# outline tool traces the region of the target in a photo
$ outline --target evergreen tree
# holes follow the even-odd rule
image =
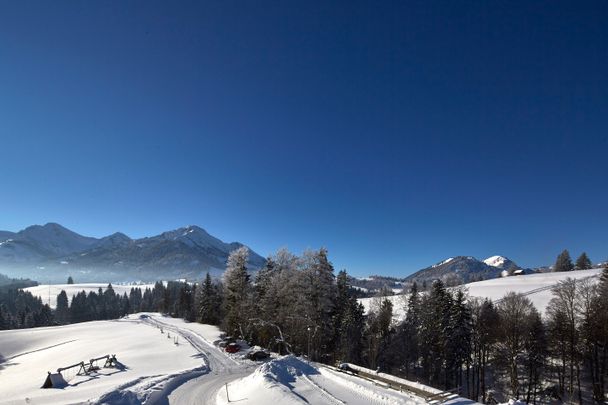
[[[70,322],[69,315],[69,305],[68,298],[66,293],[63,289],[57,296],[56,305],[56,319],[59,324],[66,324]]]
[[[578,270],[582,270],[591,269],[592,265],[591,261],[587,255],[585,251],[577,258],[575,268]]]
[[[453,378],[448,378],[448,382],[459,387],[463,386],[463,370],[466,370],[468,380],[470,369],[471,353],[472,331],[472,317],[470,309],[466,302],[464,291],[459,289],[455,295],[452,306],[452,312],[450,322],[450,333],[446,343],[446,352],[451,354],[447,357],[452,359],[451,366],[447,368],[452,374]]]
[[[223,329],[229,333],[244,338],[244,329],[249,317],[249,304],[248,295],[250,291],[250,284],[249,275],[247,272],[247,263],[249,252],[247,248],[243,246],[230,254],[227,263],[227,268],[224,274],[224,289],[225,293],[224,302],[224,310]]]
[[[305,330],[308,337],[306,342],[300,341],[300,346],[305,346],[314,360],[320,360],[332,350],[330,346],[334,334],[333,330],[332,315],[335,309],[336,287],[334,279],[333,268],[327,257],[327,251],[323,248],[318,251],[306,251],[300,263],[302,267],[298,277],[301,294],[298,294],[298,308],[294,312],[303,318],[295,327],[298,335],[303,336]]]
[[[574,267],[571,260],[568,250],[563,250],[558,256],[556,260],[556,262],[553,268],[553,272],[557,272],[572,271]]]
[[[67,284],[74,284],[74,280],[73,280],[72,276],[69,276],[67,280]]]
[[[409,378],[412,369],[417,376],[416,369],[420,353],[419,343],[420,344],[419,338],[421,318],[420,298],[416,281],[414,282],[410,290],[410,295],[408,299],[406,317],[404,322],[401,327],[401,334],[403,341],[404,350],[403,355],[404,366],[406,378]]]
[[[205,279],[201,285],[197,290],[196,296],[197,320],[202,323],[216,325],[220,322],[220,306],[221,308],[220,298],[216,287],[213,283],[209,273],[207,273]]]

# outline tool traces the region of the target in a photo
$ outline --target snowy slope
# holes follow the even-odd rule
[[[62,404],[88,401],[94,399],[123,385],[129,385],[145,395],[161,390],[170,375],[187,372],[200,373],[206,369],[204,359],[196,356],[197,351],[184,341],[181,345],[176,345],[157,329],[146,324],[136,317],[117,321],[107,321],[89,322],[65,326],[5,331],[0,331],[0,352],[5,361],[0,364],[0,403],[15,404]],[[116,354],[118,360],[125,365],[124,369],[102,369],[97,375],[85,376],[75,376],[67,382],[71,385],[63,389],[40,389],[48,372],[104,354]],[[65,371],[63,375],[67,378],[75,372]]]
[[[592,269],[586,270],[567,272],[545,273],[500,278],[470,283],[464,285],[471,297],[486,298],[496,301],[500,300],[506,293],[511,292],[526,294],[540,312],[544,313],[546,307],[552,297],[551,288],[563,280],[569,277],[575,279],[591,278],[591,280],[597,280],[603,269]],[[405,318],[405,307],[407,299],[407,294],[387,297],[393,304],[393,313],[395,321],[399,321]],[[358,300],[364,305],[366,312],[379,305],[380,300],[377,296],[373,298],[363,298]]]
[[[108,285],[107,283],[84,283],[80,284],[63,284],[41,285],[27,288],[23,290],[41,298],[43,304],[50,304],[51,308],[55,308],[57,295],[63,290],[66,291],[69,301],[71,302],[72,297],[82,291],[86,291],[87,295],[90,291],[97,292],[100,287],[104,292]],[[112,287],[116,294],[122,295],[124,293],[129,294],[132,288],[136,287],[141,289],[142,293],[147,288],[153,288],[154,284],[129,285],[113,284]]]
[[[152,313],[134,314],[122,320],[88,322],[65,326],[6,331],[0,331],[0,404],[59,404],[76,403],[103,404],[221,404],[231,401],[246,404],[421,404],[425,401],[412,393],[396,391],[362,378],[338,372],[334,369],[291,356],[279,357],[262,364],[243,359],[242,354],[228,355],[213,344],[221,336],[217,327],[186,322]],[[40,389],[48,371],[105,354],[115,354],[124,367],[102,369],[91,375],[76,376],[69,372],[62,373],[69,383],[65,388]],[[455,398],[449,404],[473,404],[470,400]],[[179,337],[179,345],[175,345],[173,339]]]
[[[489,298],[494,301],[501,299],[507,292],[513,292],[526,294],[540,312],[544,313],[546,307],[552,297],[551,288],[566,278],[581,279],[590,277],[594,280],[597,280],[603,269],[591,269],[578,271],[550,273],[543,273],[519,276],[515,276],[470,283],[466,285],[471,297]]]

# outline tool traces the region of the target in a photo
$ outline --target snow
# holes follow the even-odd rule
[[[446,259],[443,261],[432,266],[432,268],[438,267],[442,265],[446,264],[455,259],[451,257],[447,259]]]
[[[40,285],[23,289],[33,295],[41,298],[43,304],[48,304],[55,309],[57,296],[64,289],[70,302],[73,296],[84,290],[87,294],[92,291],[97,292],[101,288],[104,292],[109,283],[83,283],[79,284],[62,284]],[[111,284],[116,294],[122,295],[124,293],[130,294],[131,288],[138,287],[143,291],[146,288],[154,288],[153,284],[132,285],[130,284]]]
[[[264,364],[256,369],[252,374],[232,382],[217,393],[217,403],[223,405],[233,401],[245,404],[282,404],[291,405],[308,403],[317,404],[426,404],[424,399],[409,392],[402,392],[384,387],[378,382],[338,371],[334,368],[325,366],[293,356],[284,356]],[[450,403],[470,404],[474,401],[461,399]]]
[[[497,302],[509,292],[521,293],[527,296],[542,315],[552,297],[551,288],[567,278],[598,280],[603,268],[577,271],[544,273],[498,278],[465,284],[464,286],[471,297],[482,298],[487,298]],[[367,314],[373,308],[379,306],[382,298],[390,300],[393,305],[393,315],[394,321],[398,322],[405,319],[406,311],[407,294],[384,297],[362,298],[357,301],[362,303]]]
[[[387,388],[378,382],[339,372],[335,369],[292,356],[275,357],[269,361],[262,363],[245,360],[242,353],[229,355],[216,346],[221,334],[218,327],[187,322],[153,313],[139,313],[114,321],[98,321],[55,327],[0,331],[0,402],[10,404],[52,404],[78,403],[101,404],[220,404],[237,401],[245,404],[370,404],[423,404],[424,400],[410,392],[401,392]],[[106,354],[115,354],[121,365],[116,368],[103,368],[89,375],[75,376],[75,370],[61,372],[68,385],[62,388],[40,389],[49,371],[54,373],[58,367],[66,366]],[[459,398],[448,403],[469,404],[473,402]],[[173,344],[176,337],[180,340],[178,345]]]
[[[117,392],[116,387],[128,387],[132,397],[142,397],[162,390],[172,375],[205,371],[206,365],[203,358],[197,357],[197,351],[189,344],[174,345],[173,339],[168,339],[166,334],[146,323],[146,313],[115,321],[98,321],[55,327],[0,331],[0,351],[4,360],[0,365],[0,389],[2,400],[9,403],[56,404],[83,402],[97,398],[109,392]],[[55,372],[57,368],[88,360],[88,359],[114,353],[124,368],[102,368],[98,373],[87,376],[75,376],[75,369],[62,372],[69,385],[63,389],[40,389],[47,376],[47,371]]]
[[[493,256],[489,257],[482,261],[484,262],[484,263],[490,266],[502,268],[502,267],[505,263],[508,260],[504,257],[500,256],[496,255],[498,256]]]
[[[542,273],[494,279],[471,283],[465,285],[471,297],[488,298],[496,302],[502,298],[507,292],[513,292],[526,295],[533,303],[538,310],[543,314],[552,296],[551,288],[567,278],[578,279],[590,278],[593,280],[597,280],[603,269],[579,270],[578,271]]]

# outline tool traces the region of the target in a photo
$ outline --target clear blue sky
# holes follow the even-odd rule
[[[244,242],[264,256],[284,246],[296,252],[326,245],[336,267],[357,275],[378,273],[402,276],[453,255],[507,255],[523,266],[548,265],[564,247],[575,256],[585,249],[595,262],[608,256],[608,1],[563,2],[396,1],[392,2],[213,1],[179,2],[162,1],[0,2],[0,229],[16,231],[34,223],[58,222],[84,235],[101,236],[120,230],[135,238],[196,223],[224,240]]]

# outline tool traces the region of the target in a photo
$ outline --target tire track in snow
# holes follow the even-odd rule
[[[305,381],[319,391],[324,396],[330,400],[330,402],[341,405],[343,405],[347,403],[343,401],[331,394],[331,393],[308,377],[307,375],[303,374],[302,376],[304,380]]]
[[[46,350],[59,346],[73,342],[77,340],[78,339],[75,339],[71,340],[52,345],[45,347],[25,352],[9,357],[5,359],[6,361],[14,359],[21,356],[29,354]]]

